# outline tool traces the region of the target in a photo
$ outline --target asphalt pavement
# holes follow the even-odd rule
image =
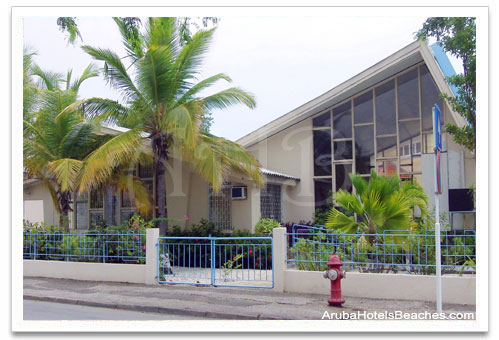
[[[127,310],[98,307],[93,307],[63,303],[47,302],[32,300],[23,300],[23,320],[61,320],[62,317],[65,320],[209,320],[211,318],[182,315],[162,313],[151,313]]]
[[[334,313],[364,311],[371,312],[415,312],[436,311],[434,302],[356,298],[346,296],[343,307],[332,307],[327,304],[328,292],[312,294],[282,293],[269,289],[234,288],[175,285],[150,285],[58,279],[25,277],[23,283],[24,300],[42,301],[131,311],[186,316],[192,318],[203,318],[245,320],[265,319],[276,320],[321,320],[326,312]],[[465,305],[443,305],[445,311],[475,311],[475,306]],[[61,312],[59,317],[62,321],[67,315]]]

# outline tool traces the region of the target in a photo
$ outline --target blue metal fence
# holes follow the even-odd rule
[[[146,235],[143,233],[136,233],[131,231],[128,233],[110,233],[90,232],[78,234],[79,233],[67,233],[55,232],[51,233],[41,232],[24,232],[23,237],[23,259],[86,262],[119,263],[145,264],[145,253]]]
[[[159,283],[198,285],[257,288],[273,288],[274,276],[273,267],[273,237],[160,237],[157,244],[158,256],[158,264],[157,279]]]
[[[403,272],[419,274],[431,274],[435,272],[435,235],[431,233],[419,234],[401,231],[390,231],[380,234],[338,234],[318,227],[296,226],[292,233],[288,233],[288,255],[287,262],[289,267],[294,267],[301,270],[325,270],[330,255],[335,252],[340,255],[345,269],[369,272]],[[467,230],[458,233],[449,231],[441,231],[441,260],[443,273],[474,273],[476,269],[476,254],[475,243],[476,235],[474,230]]]

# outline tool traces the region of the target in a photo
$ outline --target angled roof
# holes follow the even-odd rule
[[[235,141],[245,147],[249,147],[282,131],[287,128],[313,116],[318,113],[347,99],[404,70],[424,60],[439,89],[443,93],[453,96],[454,94],[449,85],[445,80],[444,75],[431,50],[425,41],[415,41],[365,70],[323,94],[317,97]],[[449,108],[456,124],[462,126],[466,123],[461,116]]]
[[[300,178],[294,176],[281,173],[274,171],[261,167],[260,168],[262,174],[269,176],[279,177],[287,179],[292,179],[298,181],[300,181]]]

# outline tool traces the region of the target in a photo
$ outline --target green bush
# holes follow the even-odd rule
[[[273,229],[282,226],[279,222],[272,219],[266,218],[261,218],[255,226],[255,230],[257,233],[259,232],[263,234],[271,234]]]

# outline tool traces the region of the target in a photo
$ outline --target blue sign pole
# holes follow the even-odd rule
[[[442,192],[441,186],[440,165],[440,153],[442,149],[441,130],[441,113],[437,104],[435,104],[432,110],[433,122],[433,128],[435,144],[434,152],[435,166],[435,221],[436,219],[435,228],[435,247],[436,269],[436,307],[437,313],[442,313],[442,294],[441,271],[441,246],[439,208],[439,196]]]

